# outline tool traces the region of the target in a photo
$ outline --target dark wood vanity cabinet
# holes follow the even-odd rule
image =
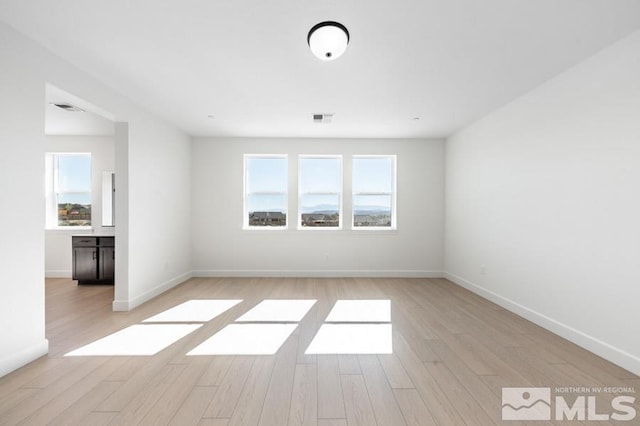
[[[115,259],[115,240],[113,236],[72,236],[72,278],[78,281],[78,284],[114,284]]]

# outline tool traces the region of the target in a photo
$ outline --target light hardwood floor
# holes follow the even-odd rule
[[[111,313],[112,286],[78,286],[66,279],[46,279],[46,320],[50,354],[0,379],[0,425],[104,425],[320,425],[501,425],[502,387],[540,387],[615,386],[640,389],[640,378],[443,279],[365,279],[264,278],[260,279],[194,278],[132,311]],[[191,299],[239,299],[243,301],[154,356],[64,357],[68,352]],[[275,355],[186,356],[188,352],[264,299],[318,299]],[[305,355],[306,349],[336,301],[340,299],[390,299],[394,353],[381,355]],[[597,396],[597,413],[610,413],[611,393]],[[568,403],[577,395],[567,395]]]

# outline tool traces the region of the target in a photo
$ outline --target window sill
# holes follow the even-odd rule
[[[315,233],[325,235],[329,234],[338,235],[368,235],[372,236],[376,235],[380,236],[389,235],[397,235],[399,232],[397,228],[330,228],[326,227],[308,228],[282,228],[242,228],[242,231],[248,234],[261,235],[267,234],[276,235],[274,234],[291,236],[296,235],[313,234]]]
[[[257,226],[251,227],[247,226],[243,226],[242,230],[245,231],[253,232],[258,231],[270,232],[285,231],[289,229],[287,226],[280,226],[276,227],[272,226],[267,226],[261,227]]]
[[[341,227],[324,227],[320,226],[316,227],[310,226],[308,227],[300,227],[296,228],[297,231],[308,232],[328,232],[332,231],[336,232],[340,231],[344,231],[345,229]]]
[[[70,234],[83,233],[83,234],[87,233],[92,234],[94,231],[92,227],[59,227],[55,228],[45,228],[45,232],[60,233],[66,233]]]
[[[397,227],[352,227],[351,230],[358,232],[390,232],[397,231]]]

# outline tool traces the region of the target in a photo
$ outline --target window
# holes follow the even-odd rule
[[[47,228],[68,227],[72,226],[79,227],[91,227],[91,217],[92,198],[91,189],[91,153],[46,153],[47,199]]]
[[[261,228],[265,229],[274,228],[284,229],[287,224],[287,208],[288,168],[287,157],[283,155],[277,156],[267,156],[245,155],[245,187],[244,210],[244,228]]]
[[[379,230],[396,229],[396,155],[356,155],[352,157],[351,202],[351,229],[358,230],[366,229]],[[299,155],[297,175],[298,183],[298,212],[297,219],[298,229],[342,229],[343,197],[342,155]],[[244,198],[243,225],[245,229],[287,229],[289,175],[287,155],[248,155],[244,155]]]
[[[395,229],[396,222],[395,203],[395,170],[396,156],[353,156],[353,177],[352,181],[353,197],[353,229],[370,228],[382,228]]]
[[[301,156],[299,160],[299,226],[303,228],[340,228],[341,224],[340,220],[342,200],[342,160],[340,156],[325,156],[321,157]]]

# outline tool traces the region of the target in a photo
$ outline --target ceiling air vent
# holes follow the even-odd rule
[[[55,106],[65,111],[72,112],[84,112],[84,110],[80,108],[70,104],[64,103],[51,103],[51,105]]]
[[[333,114],[313,114],[313,119],[314,123],[323,123],[327,124],[328,123],[332,123],[333,118]]]

